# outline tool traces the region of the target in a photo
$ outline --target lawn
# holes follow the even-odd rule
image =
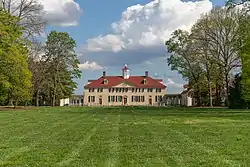
[[[242,110],[208,109],[188,109],[146,108],[82,108],[84,107],[76,108],[64,107],[66,108],[41,108],[29,110],[16,110],[0,111],[0,167],[55,167],[65,166],[80,167],[84,166],[88,167],[95,166],[103,167],[107,166],[135,167],[138,166],[152,166],[161,167],[165,166],[174,167],[200,166],[223,167],[250,166],[250,112]]]

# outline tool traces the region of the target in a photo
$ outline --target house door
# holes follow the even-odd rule
[[[124,105],[128,104],[127,103],[127,97],[124,97]]]
[[[102,105],[102,98],[99,98],[99,104]]]
[[[149,101],[149,105],[152,105],[152,99],[150,97]]]

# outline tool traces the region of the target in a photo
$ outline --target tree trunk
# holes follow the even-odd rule
[[[200,107],[201,105],[201,96],[200,87],[197,92],[197,107]]]
[[[36,97],[36,106],[39,106],[39,100],[40,90],[38,89]]]
[[[14,103],[14,109],[16,109],[18,103],[17,99]]]
[[[229,83],[228,74],[225,75],[226,87],[226,99],[225,100],[226,106],[229,106],[229,99],[228,101],[229,95],[229,85],[228,81]]]
[[[56,98],[55,94],[53,94],[52,105],[54,107],[56,102]]]
[[[210,100],[210,107],[213,107],[213,102],[212,95],[212,91],[211,82],[209,80],[209,88],[210,98],[209,96]]]
[[[220,105],[219,100],[220,102],[220,97],[219,90],[220,88],[216,80],[216,101],[215,105]]]

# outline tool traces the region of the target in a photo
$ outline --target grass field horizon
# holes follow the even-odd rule
[[[158,167],[165,166],[173,167],[200,166],[219,167],[242,166],[249,166],[250,162],[250,112],[246,110],[208,109],[180,108],[125,107],[44,107],[36,108],[27,109],[0,111],[0,167],[7,167],[44,166],[48,167],[63,166],[73,167],[90,166],[120,166],[124,167],[145,166],[154,166]]]

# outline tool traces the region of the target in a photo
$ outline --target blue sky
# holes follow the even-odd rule
[[[46,28],[46,35],[51,30],[64,31],[68,32],[76,41],[78,45],[76,49],[79,54],[79,58],[81,62],[82,78],[77,80],[79,88],[74,92],[77,94],[83,94],[83,87],[89,79],[99,78],[103,70],[107,71],[107,75],[120,75],[123,64],[128,64],[131,71],[131,75],[143,75],[147,69],[150,76],[158,78],[163,78],[168,87],[167,93],[177,93],[182,90],[182,86],[185,82],[177,72],[171,71],[166,62],[166,52],[163,42],[168,39],[172,31],[178,28],[188,29],[199,17],[202,12],[206,12],[216,5],[220,6],[224,4],[224,0],[206,0],[198,2],[185,0],[185,3],[179,0],[107,0],[103,1],[97,0],[60,0],[61,9],[58,6],[54,13],[58,13],[54,17],[48,16],[51,20],[51,25]],[[59,6],[48,1],[46,8],[53,5]],[[62,14],[58,14],[59,10]]]

